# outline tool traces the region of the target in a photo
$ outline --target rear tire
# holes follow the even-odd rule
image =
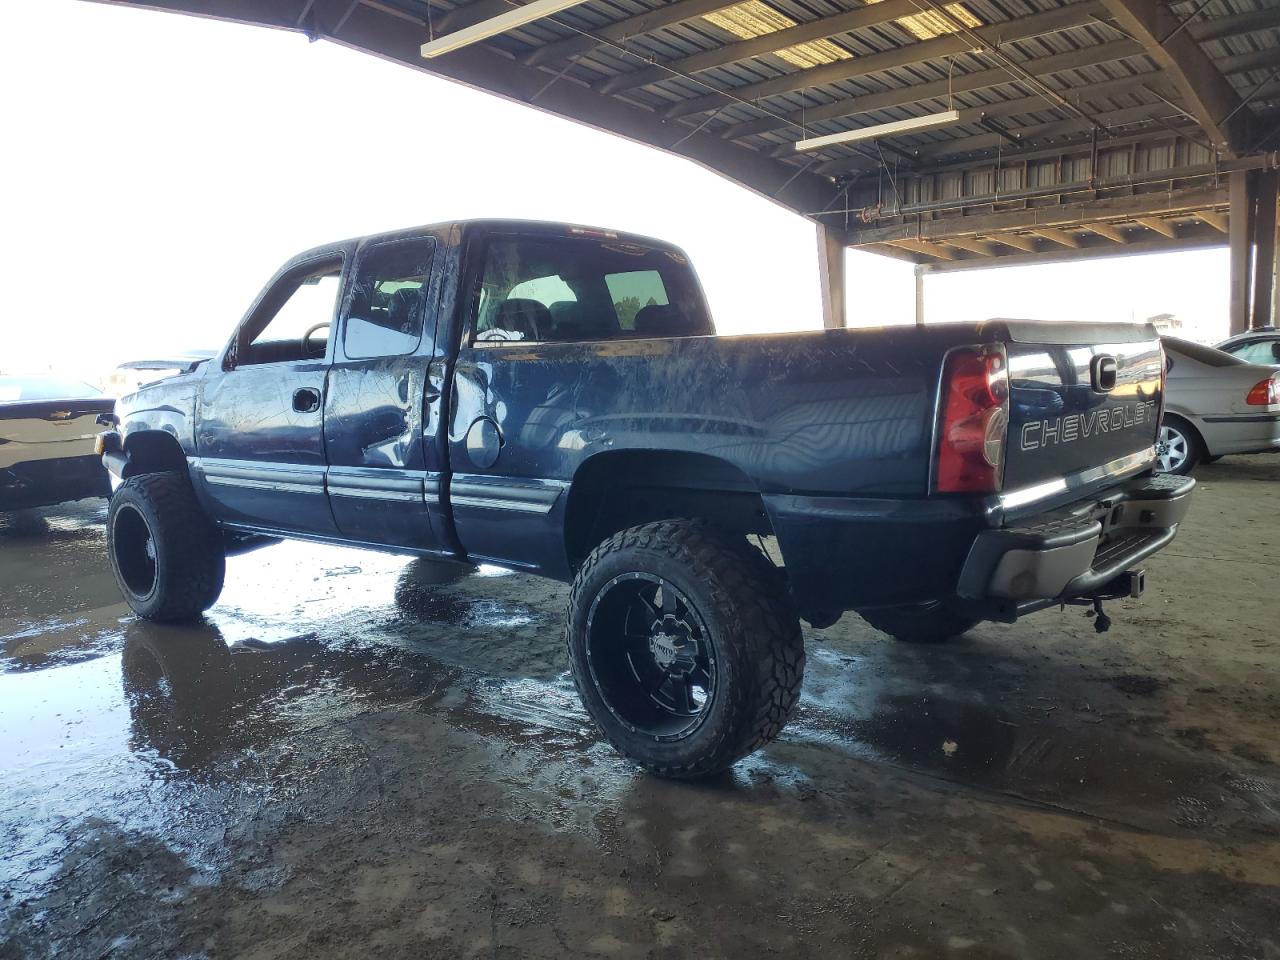
[[[174,472],[141,475],[126,480],[112,496],[107,518],[107,546],[112,569],[124,599],[138,616],[155,621],[181,621],[195,619],[216,602],[223,586],[225,571],[225,548],[220,532],[201,507],[186,475]]]
[[[689,779],[717,774],[779,735],[799,700],[804,664],[804,647],[798,619],[776,570],[756,549],[696,521],[665,521],[629,528],[608,539],[590,554],[574,581],[567,617],[567,644],[575,683],[585,707],[608,740],[620,753],[659,776]]]
[[[1166,473],[1184,476],[1190,474],[1206,454],[1203,441],[1196,429],[1187,421],[1175,415],[1167,414],[1162,421],[1157,448],[1158,455],[1156,473]]]
[[[865,611],[860,614],[871,626],[902,642],[922,644],[933,644],[945,642],[961,636],[981,621],[959,615],[937,604],[925,604],[917,606],[887,608]]]

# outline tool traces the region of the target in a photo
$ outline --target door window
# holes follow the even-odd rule
[[[413,353],[420,343],[424,327],[431,267],[435,244],[433,238],[379,244],[372,247],[362,256],[343,333],[343,346],[346,356],[350,359],[395,356]]]
[[[334,316],[341,279],[342,259],[338,258],[302,266],[284,276],[273,286],[250,319],[240,330],[233,365],[240,366],[268,363],[322,359],[326,356],[329,328]]]

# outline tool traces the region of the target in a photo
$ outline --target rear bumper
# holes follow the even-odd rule
[[[1189,478],[1166,476],[1135,477],[1058,509],[1003,525],[995,502],[961,498],[924,498],[909,500],[869,500],[766,495],[765,502],[795,598],[803,615],[938,602],[963,606],[982,618],[1005,620],[1064,599],[1096,595],[1115,578],[1171,542],[1189,506],[1195,482]]]
[[[1172,540],[1189,507],[1195,482],[1193,478],[1164,475],[1135,479],[1101,497],[1029,519],[1016,526],[984,531],[977,536],[961,571],[956,595],[964,601],[1006,601],[1019,605],[1036,601],[1053,601],[1092,596],[1130,568],[1158,551]]]
[[[20,462],[0,471],[0,510],[18,510],[53,505],[74,500],[109,496],[111,491],[107,473],[96,456],[89,455],[54,459]]]

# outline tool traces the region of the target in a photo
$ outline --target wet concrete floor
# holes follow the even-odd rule
[[[1280,706],[1278,457],[1230,459],[1202,469],[1200,498],[1175,545],[1150,564],[1147,596],[1109,606],[1116,626],[1100,638],[1082,609],[1043,612],[1014,626],[984,625],[948,648],[919,649],[895,644],[851,615],[829,630],[811,631],[803,709],[779,741],[710,784],[670,784],[637,772],[598,740],[575,698],[562,647],[562,586],[489,568],[468,572],[376,554],[287,542],[230,559],[226,593],[201,626],[166,629],[134,620],[117,597],[103,554],[103,505],[89,502],[0,520],[0,957],[651,957],[1280,958]]]

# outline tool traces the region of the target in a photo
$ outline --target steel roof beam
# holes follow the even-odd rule
[[[1128,242],[1128,238],[1118,226],[1110,224],[1098,223],[1085,223],[1080,225],[1092,233],[1110,240],[1119,244],[1124,244]]]
[[[1144,90],[1158,89],[1165,93],[1172,93],[1170,84],[1159,71],[1132,77],[1126,77],[1090,85],[1082,89],[1064,91],[1063,95],[1069,98],[1078,106],[1106,98],[1140,92]],[[990,119],[1036,113],[1058,112],[1063,108],[1041,95],[1034,95],[971,108],[959,108],[960,117],[955,123],[963,125]],[[795,149],[791,143],[785,143],[771,151],[771,155],[779,157],[794,155]],[[968,139],[981,139],[985,142],[993,138],[982,137]],[[1001,135],[993,135],[995,141],[999,140]],[[1015,135],[1019,132],[1013,129],[1010,133]]]
[[[1013,41],[1028,39],[1096,22],[1098,14],[1105,11],[1101,0],[1085,0],[1064,7],[1008,21],[907,44],[901,47],[820,66],[794,71],[772,79],[740,86],[724,92],[677,101],[663,115],[667,120],[702,113],[744,100],[748,101],[844,81],[874,73],[936,59],[973,52],[974,41],[967,34],[974,33],[992,48]]]
[[[807,123],[841,118],[871,111],[899,107],[922,101],[948,97],[952,93],[963,93],[1014,82],[1015,78],[1005,68],[994,68],[957,76],[953,79],[906,86],[878,93],[845,99],[792,112],[780,117],[771,117],[726,126],[719,134],[726,139],[737,139],[790,126],[800,127],[802,121]],[[1033,76],[1042,77],[1063,71],[1101,64],[1143,54],[1143,48],[1134,41],[1121,40],[1026,62],[1023,66]]]
[[[951,239],[947,241],[948,245],[983,256],[999,256],[999,245],[995,242],[977,238],[966,238],[964,239]]]
[[[1143,45],[1147,52],[1175,82],[1187,107],[1212,142],[1232,155],[1244,146],[1248,116],[1238,95],[1189,31],[1178,31],[1179,22],[1159,0],[1102,0],[1124,32]]]
[[[1224,234],[1228,233],[1229,228],[1227,214],[1216,211],[1198,211],[1194,214],[1198,219]]]
[[[1071,118],[1018,128],[1011,128],[1004,134],[991,134],[963,137],[933,146],[923,147],[910,153],[918,165],[933,161],[953,159],[968,153],[996,149],[1007,143],[1008,135],[1020,141],[1033,141],[1085,132],[1094,129],[1094,124],[1082,119]],[[1141,122],[1168,118],[1172,112],[1167,105],[1156,103],[1097,114],[1094,119],[1103,127],[1118,127]],[[822,174],[847,173],[851,171],[875,169],[875,166],[858,157],[828,161],[814,168],[815,172]]]
[[[1192,24],[1188,27],[1188,31],[1197,41],[1201,43],[1273,28],[1280,27],[1280,6],[1236,15],[1223,16]]]
[[[1219,71],[1224,74],[1233,74],[1251,72],[1257,70],[1266,70],[1280,65],[1280,48],[1265,48],[1254,52],[1224,57],[1216,62]]]
[[[927,256],[943,260],[956,260],[956,255],[952,251],[939,244],[907,239],[888,241],[889,245]]]
[[[994,241],[1025,253],[1036,253],[1038,248],[1035,236],[1011,233],[998,233],[991,236]]]
[[[1093,150],[1093,139],[1087,136],[1079,136],[1075,139],[1049,146],[1002,151],[999,155],[958,161],[952,160],[929,166],[928,173],[933,174],[987,168],[999,163],[1020,163],[1059,157],[1078,157],[1087,155]],[[1102,152],[1137,143],[1167,142],[1176,137],[1191,139],[1199,130],[1194,121],[1184,118],[1180,121],[1158,129],[1154,128],[1099,140],[1097,144],[1098,150]],[[917,171],[906,171],[905,176]]]
[[[1171,222],[1155,218],[1136,218],[1135,222],[1139,225],[1147,229],[1162,235],[1170,239],[1176,239],[1177,235],[1175,225]]]
[[[1080,249],[1081,241],[1075,236],[1062,229],[1050,227],[1040,227],[1030,231],[1035,235],[1059,245],[1072,249]]]
[[[647,33],[702,16],[736,4],[742,0],[678,0],[597,29],[590,35],[580,35],[549,43],[537,48],[525,56],[521,62],[530,66],[540,66],[586,54],[600,45],[602,40],[618,43],[629,37]]]
[[[1093,199],[1081,202],[1032,207],[1027,209],[968,215],[929,220],[911,216],[899,223],[880,226],[854,226],[849,231],[849,242],[855,246],[904,240],[947,242],[951,236],[991,236],[1000,231],[1012,230],[1037,232],[1050,228],[1070,228],[1081,222],[1093,222],[1103,219],[1132,219],[1138,216],[1157,216],[1178,213],[1197,215],[1196,211],[1223,205],[1227,202],[1227,186],[1137,194],[1129,196]]]
[[[668,79],[674,73],[694,73],[777,52],[802,44],[833,37],[858,29],[877,25],[920,13],[913,0],[882,0],[845,13],[827,17],[738,42],[733,42],[660,65],[620,74],[597,85],[601,93],[614,94]]]
[[[1130,242],[1121,245],[1102,240],[1082,243],[1079,248],[1050,247],[1043,251],[1010,254],[987,258],[929,262],[921,266],[922,273],[929,275],[979,269],[1067,262],[1151,253],[1179,251],[1223,246],[1227,241],[1211,229],[1197,232],[1189,232],[1172,241],[1162,237]],[[877,252],[884,248],[872,247]]]

